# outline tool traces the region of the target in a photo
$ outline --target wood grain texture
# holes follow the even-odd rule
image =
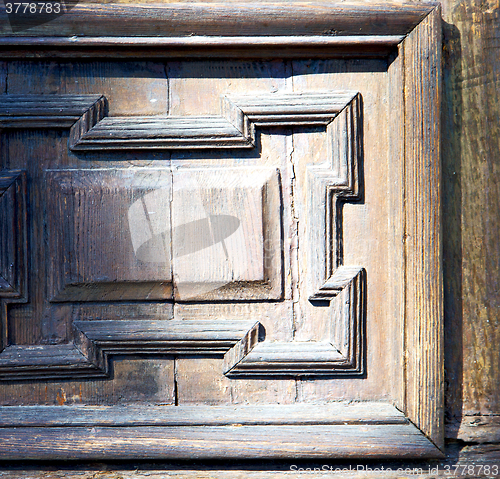
[[[441,175],[439,131],[440,72],[441,52],[438,46],[441,38],[440,11],[437,7],[409,36],[404,42],[405,88],[405,252],[406,322],[405,326],[406,360],[406,409],[409,418],[441,448],[444,439],[443,422],[444,405],[443,400],[443,317],[441,218],[441,206],[440,189]]]
[[[391,424],[387,425],[371,425],[360,433],[359,425],[323,425],[305,426],[301,425],[265,426],[258,425],[218,426],[153,427],[149,426],[120,428],[99,426],[95,427],[3,428],[0,433],[3,440],[0,446],[0,458],[13,460],[43,459],[128,459],[146,455],[143,447],[147,446],[147,457],[157,459],[200,459],[233,458],[316,458],[333,455],[337,458],[367,457],[378,459],[395,455],[401,458],[442,457],[438,449],[411,424]]]
[[[364,425],[356,424],[350,424],[351,428],[344,429],[344,425],[338,424],[340,428],[328,428],[324,430],[320,428],[301,429],[304,433],[303,438],[297,429],[291,430],[284,429],[276,430],[269,428],[267,430],[255,428],[247,428],[247,426],[240,426],[220,427],[215,425],[213,429],[207,428],[190,429],[188,426],[183,432],[179,432],[179,429],[170,430],[168,427],[162,430],[146,429],[150,426],[145,426],[139,430],[132,431],[133,427],[129,429],[124,429],[117,432],[117,428],[112,432],[105,428],[93,431],[90,427],[87,428],[83,426],[78,430],[70,431],[71,427],[58,429],[57,427],[51,428],[46,428],[51,430],[46,436],[48,442],[41,445],[33,445],[34,455],[47,453],[46,444],[51,442],[51,437],[63,437],[63,444],[65,439],[70,441],[73,434],[74,436],[75,445],[81,448],[81,454],[88,455],[85,457],[96,457],[103,454],[104,444],[110,444],[109,453],[112,457],[133,457],[129,455],[138,455],[140,447],[143,455],[146,447],[151,445],[147,452],[153,457],[165,457],[161,455],[169,454],[173,457],[216,457],[216,454],[224,454],[229,457],[233,455],[240,457],[248,457],[252,455],[263,457],[283,457],[287,455],[317,455],[337,454],[341,457],[347,457],[348,454],[366,454],[372,457],[382,457],[377,455],[398,454],[407,455],[411,454],[410,449],[414,448],[414,453],[418,455],[422,454],[429,455],[438,455],[439,451],[435,447],[428,439],[419,432],[417,428],[409,424],[391,424],[390,427],[384,424],[376,425],[371,424],[366,430]],[[264,129],[268,128],[267,133],[272,132],[270,136],[278,136],[283,137],[278,139],[274,138],[261,138],[262,134],[256,135],[253,139],[258,149],[262,148],[263,153],[261,158],[254,152],[245,152],[241,154],[241,157],[234,154],[234,150],[227,153],[215,152],[209,150],[200,153],[184,152],[174,155],[175,159],[175,169],[187,168],[192,168],[198,163],[203,168],[210,164],[213,169],[214,164],[219,168],[238,165],[249,165],[263,167],[262,165],[271,166],[276,169],[277,165],[284,180],[282,186],[284,194],[293,198],[292,205],[283,204],[282,208],[287,216],[287,220],[283,224],[283,228],[287,234],[291,234],[291,244],[286,246],[289,251],[284,255],[286,262],[286,268],[290,268],[291,274],[285,278],[285,288],[284,296],[287,302],[286,304],[275,304],[271,301],[263,307],[263,305],[243,305],[240,307],[233,304],[210,304],[206,304],[180,305],[176,304],[174,308],[175,314],[179,316],[183,315],[189,318],[191,312],[202,316],[204,315],[212,320],[218,314],[224,311],[234,311],[236,317],[240,318],[253,313],[257,315],[254,319],[258,319],[262,316],[264,321],[272,326],[269,329],[270,335],[265,339],[284,339],[289,340],[293,338],[296,333],[298,302],[299,296],[292,291],[300,292],[303,298],[308,300],[309,296],[318,290],[327,280],[327,285],[333,271],[337,266],[343,266],[339,260],[343,260],[342,249],[343,244],[339,241],[335,241],[339,236],[338,231],[336,239],[333,226],[329,231],[327,227],[322,232],[321,240],[324,245],[325,251],[329,251],[331,246],[328,242],[333,242],[332,252],[329,259],[325,260],[321,263],[319,269],[322,275],[318,276],[318,280],[313,286],[313,290],[309,291],[305,294],[305,289],[299,290],[304,286],[299,284],[296,273],[300,268],[297,263],[294,263],[299,255],[299,248],[304,249],[304,244],[299,241],[299,231],[301,235],[303,231],[298,225],[299,220],[305,223],[303,216],[299,216],[306,210],[299,210],[295,202],[301,193],[297,188],[299,184],[294,169],[297,165],[297,157],[294,152],[295,146],[295,131],[285,128],[288,120],[288,127],[303,127],[307,125],[319,126],[323,127],[326,120],[321,116],[325,114],[322,110],[321,100],[315,103],[311,100],[314,110],[312,115],[303,122],[304,118],[298,117],[297,111],[293,112],[296,122],[290,122],[290,119],[275,112],[270,109],[267,111],[261,111],[262,120],[260,126],[255,120],[253,124],[263,131]],[[300,390],[291,380],[284,384],[283,389],[276,392],[272,390],[274,384],[265,386],[263,381],[253,386],[253,390],[250,381],[237,386],[230,385],[235,381],[222,376],[222,358],[193,358],[187,357],[185,358],[176,358],[173,373],[173,380],[175,392],[173,399],[176,403],[181,402],[187,403],[192,402],[199,402],[209,404],[226,404],[232,401],[253,401],[251,397],[245,399],[245,392],[256,392],[259,388],[265,390],[258,393],[256,401],[260,401],[264,402],[264,398],[269,402],[275,401],[277,403],[300,400],[305,402],[310,401],[315,402],[318,398],[313,394],[307,399],[303,393],[306,389],[304,388]],[[87,320],[86,323],[96,323],[91,326],[96,328],[87,334],[94,335],[94,339],[85,341],[82,337],[86,335],[82,333],[76,343],[88,353],[90,358],[97,358],[96,361],[101,359],[99,355],[103,355],[108,346],[111,350],[116,347],[115,352],[119,352],[134,351],[134,355],[144,347],[144,351],[154,351],[154,348],[148,349],[147,341],[151,340],[151,336],[133,333],[130,341],[128,344],[126,337],[130,328],[133,332],[136,325],[126,324],[127,318],[122,316],[120,320],[124,322],[120,325],[115,324],[117,331],[105,331],[99,330],[100,325],[95,321],[91,321]],[[245,91],[245,82],[248,91],[256,90],[251,82],[261,82],[266,85],[266,89],[272,89],[267,86],[274,83],[282,87],[301,89],[297,85],[301,83],[300,75],[295,75],[290,79],[286,76],[286,72],[295,71],[295,66],[283,66],[283,77],[273,78],[261,78],[258,74],[256,78],[245,78],[242,82],[235,78],[242,70],[238,70],[238,62],[233,62],[226,67],[233,75],[217,77],[216,66],[210,62],[204,62],[210,64],[208,68],[209,72],[212,76],[209,75],[208,82],[212,82],[219,85],[213,88],[218,89],[226,88],[235,93],[240,93]],[[48,148],[43,155],[52,156],[58,160],[53,160],[44,157],[43,162],[44,168],[68,168],[68,165],[79,167],[78,163],[84,161],[88,161],[91,168],[99,167],[99,160],[105,159],[107,160],[111,159],[117,163],[122,168],[131,166],[127,162],[131,157],[135,162],[143,161],[155,161],[151,158],[157,158],[166,159],[171,157],[166,155],[153,156],[149,156],[149,153],[141,154],[140,150],[136,151],[132,150],[131,155],[120,153],[120,156],[116,156],[95,152],[96,157],[86,154],[68,155],[65,151],[59,156],[54,155]],[[194,74],[191,78],[188,74],[182,78],[174,80],[169,79],[169,83],[176,84],[183,83],[193,100],[188,102],[187,106],[182,105],[184,96],[180,95],[180,99],[179,104],[175,105],[173,101],[170,106],[171,112],[176,109],[185,109],[192,112],[197,116],[205,113],[205,109],[211,112],[218,111],[212,107],[212,102],[218,100],[219,94],[210,93],[210,95],[205,95],[203,91],[203,85],[206,85],[205,78],[197,78],[204,75],[200,73],[207,70],[199,69],[195,66],[192,71]],[[50,305],[48,314],[58,318],[59,324],[59,328],[58,335],[54,334],[52,337],[59,341],[64,340],[64,327],[71,323],[67,318],[72,318],[69,304],[54,304]],[[356,66],[359,70],[360,77],[364,75],[365,79],[374,73],[371,70],[374,64],[361,62]],[[330,203],[334,204],[333,198],[334,194],[330,189],[325,193],[326,189],[322,189],[318,194],[323,198],[321,205]],[[330,281],[330,285],[326,288],[331,290],[342,286],[346,296],[349,292],[351,283],[345,283],[345,281],[336,282]],[[5,441],[14,443],[14,448],[18,448],[21,443],[19,439],[23,433],[18,431],[13,431],[13,436],[9,436],[13,440]],[[135,379],[142,369],[125,366],[122,371],[125,378],[128,370]],[[251,344],[248,346],[246,340],[241,339],[238,347],[242,350],[250,349],[252,344],[252,340],[250,337],[247,342]],[[52,457],[68,457],[63,445],[59,449],[54,452]],[[384,158],[384,140],[382,137],[380,144],[374,147],[374,151],[381,153]],[[35,433],[33,441],[29,443],[29,449],[41,436],[42,430],[34,431],[34,429],[29,432]],[[51,88],[57,88],[58,80],[62,74],[55,73],[50,77],[53,81]],[[347,167],[347,173],[343,171],[337,172],[340,179],[339,182],[343,181],[345,177],[349,178],[352,174]],[[311,357],[317,358],[317,353],[321,348],[321,344],[312,345]],[[350,81],[352,77],[343,76],[340,82],[344,84],[344,89],[347,85],[351,89]],[[360,47],[360,49],[365,48],[368,55],[381,54],[380,49],[376,52],[370,51],[370,47],[366,45]],[[253,54],[261,57],[265,56],[265,47],[261,51],[253,47]],[[143,119],[150,112],[140,113],[134,111],[132,115]],[[382,387],[374,394],[386,394],[385,399],[392,398]],[[57,136],[52,133],[47,133],[47,144]],[[424,413],[430,417],[429,421],[433,421],[431,408],[427,408]],[[412,121],[415,125],[419,125],[419,118],[414,117],[410,117],[410,124]],[[250,111],[253,106],[252,102],[255,98],[250,98],[246,107]],[[338,124],[338,121],[350,114],[344,111],[345,115],[341,115],[342,118],[335,118],[333,123]],[[222,49],[232,55],[235,50],[232,50],[225,45]],[[94,305],[104,311],[112,311],[101,304]],[[183,89],[179,89],[170,96],[169,100],[175,100],[175,96]],[[249,127],[244,126],[241,131],[247,130],[251,133],[252,127],[249,119]],[[375,76],[368,80],[370,85],[374,85],[376,81]],[[376,442],[379,448],[375,455],[372,446]],[[325,332],[320,328],[323,323],[316,327],[320,335]],[[93,305],[89,304],[84,306],[87,311],[91,311]],[[372,365],[376,364],[373,360],[370,364],[370,375],[374,370]],[[33,322],[37,321],[40,316],[33,316],[30,320]],[[385,317],[381,320],[381,325],[378,329],[383,330],[383,321],[388,319]],[[130,379],[133,386],[137,387],[138,381]],[[296,52],[299,50],[294,50],[295,46],[288,44],[287,47]],[[254,66],[248,69],[257,72],[259,67]],[[233,88],[230,83],[233,81],[240,84]],[[173,69],[166,67],[165,72],[171,73]],[[423,8],[427,13],[430,9],[426,4]],[[325,226],[329,226],[327,224],[329,219],[325,214]],[[272,348],[275,341],[269,341],[268,345]],[[57,72],[59,67],[54,63],[54,72]],[[358,52],[358,58],[362,58],[364,53]],[[164,385],[170,380],[170,375],[166,380],[164,377]],[[175,444],[174,449],[167,449],[171,444]],[[324,211],[328,211],[323,209],[319,212],[319,216],[322,216]],[[287,355],[290,356],[289,351],[284,352],[285,360]],[[334,207],[332,215],[339,213]],[[325,52],[318,49],[318,54],[322,55]],[[351,205],[353,210],[361,205]],[[379,125],[381,132],[386,125]],[[161,337],[158,342],[165,341],[165,337]],[[87,312],[86,315],[92,317],[92,312]],[[393,426],[402,426],[396,431]],[[59,55],[56,51],[52,50],[53,55]],[[363,17],[360,16],[353,21],[358,21]],[[276,51],[271,54],[275,55],[282,52]],[[372,130],[370,139],[375,137]],[[376,115],[372,109],[369,114]],[[364,387],[359,380],[360,389]],[[396,61],[400,60],[402,56],[401,53]],[[413,44],[409,44],[408,48],[413,48]],[[121,325],[127,330],[120,330]],[[432,392],[432,389],[427,389],[427,393]],[[254,344],[256,335],[254,333],[253,338]],[[340,133],[342,133],[342,128],[338,127]],[[251,112],[246,116],[250,119]],[[380,184],[387,185],[383,180]],[[385,50],[385,56],[390,50]],[[21,136],[15,141],[21,141]],[[297,452],[301,447],[303,452]],[[325,395],[322,399],[323,400],[329,396]],[[263,110],[263,106],[256,105]],[[130,126],[134,126],[133,119]],[[392,447],[388,446],[392,440]],[[373,375],[370,381],[374,382]],[[27,148],[32,144],[28,142]],[[336,297],[344,295],[343,292]],[[22,324],[28,323],[26,319]],[[386,371],[382,365],[381,370]],[[318,447],[314,449],[313,443]],[[332,90],[329,85],[327,90]],[[314,346],[319,346],[315,351]],[[328,383],[329,388],[333,383]],[[17,151],[23,151],[19,147]],[[325,230],[327,240],[325,242]],[[122,391],[125,390],[122,383]],[[237,447],[235,441],[239,441]],[[281,134],[275,135],[276,131]],[[128,111],[124,108],[126,115]],[[300,236],[301,242],[304,238]],[[46,251],[41,248],[42,253]],[[351,191],[353,184],[350,184]],[[284,351],[277,351],[281,354]],[[230,28],[235,28],[233,24]],[[189,39],[185,44],[189,44]],[[51,51],[49,47],[46,51]],[[248,89],[249,84],[252,89]],[[378,100],[384,101],[380,97]],[[141,129],[137,127],[137,132]],[[390,158],[389,153],[386,158]],[[15,161],[10,159],[5,161]],[[20,316],[15,316],[16,320]],[[85,323],[85,327],[90,326]],[[416,360],[412,365],[416,365]],[[10,389],[10,394],[12,394],[12,389]],[[378,426],[383,426],[379,430]],[[12,431],[7,431],[9,435]],[[346,441],[346,437],[351,439]],[[317,210],[314,214],[318,215]],[[342,40],[337,37],[336,40]],[[333,138],[339,138],[334,135]],[[310,238],[306,237],[308,242]],[[422,422],[426,428],[427,425]],[[200,101],[197,102],[198,96]],[[139,309],[137,314],[140,315]],[[111,347],[108,342],[112,343]],[[355,378],[352,382],[357,381]],[[130,395],[131,398],[136,396]],[[373,21],[370,23],[378,23]],[[14,134],[11,138],[15,138]],[[384,176],[381,172],[380,176]],[[348,258],[353,256],[345,256]],[[234,316],[226,316],[231,318]],[[173,398],[169,397],[169,401]],[[109,49],[106,54],[109,54]],[[370,125],[373,125],[373,120]],[[409,131],[411,126],[408,126]],[[37,181],[40,178],[36,177]],[[332,237],[335,240],[331,241]],[[295,385],[295,390],[292,389]],[[219,445],[216,444],[219,440]],[[396,443],[396,448],[393,447]],[[318,406],[321,408],[322,404]],[[150,441],[148,444],[148,437]],[[397,41],[401,40],[400,37]],[[249,137],[242,135],[246,138]],[[344,181],[343,185],[346,186]],[[31,67],[35,71],[34,67]],[[261,152],[257,150],[257,153]],[[373,179],[373,176],[369,178]],[[361,222],[355,224],[361,224]],[[351,304],[350,302],[345,304]],[[220,370],[216,369],[220,367]],[[357,236],[352,237],[357,238]]]
[[[125,414],[122,406],[103,406],[99,407],[83,406],[50,406],[0,407],[0,423],[5,427],[75,426],[80,427],[96,425],[103,426],[205,426],[252,425],[306,425],[361,424],[365,425],[376,424],[409,424],[404,414],[388,403],[373,402],[367,403],[346,403],[339,402],[325,404],[320,406],[307,404],[269,405],[239,405],[217,406],[194,405],[170,406],[128,406]]]
[[[30,29],[30,35],[35,36],[142,36],[146,35],[170,37],[207,36],[265,36],[271,34],[278,36],[289,35],[293,36],[338,34],[351,35],[404,35],[410,32],[429,12],[432,7],[426,4],[394,4],[390,5],[353,3],[331,3],[326,5],[319,3],[291,2],[287,4],[279,3],[264,3],[232,4],[214,3],[210,4],[196,3],[178,3],[158,5],[133,5],[79,4],[57,19],[57,23],[49,23]],[[12,34],[12,30],[4,25],[1,31],[2,36],[21,36]],[[336,28],[336,32],[329,32],[332,27]],[[5,15],[5,6],[0,12]]]

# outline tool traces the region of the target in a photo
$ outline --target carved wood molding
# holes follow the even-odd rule
[[[441,22],[439,6],[434,3],[392,5],[344,4],[307,9],[303,23],[292,21],[296,3],[289,6],[280,5],[280,15],[273,15],[271,6],[223,6],[224,14],[214,10],[213,22],[208,21],[212,5],[206,6],[205,21],[196,23],[202,17],[190,7],[174,16],[168,6],[134,6],[78,5],[73,14],[35,29],[32,37],[23,37],[4,30],[0,32],[1,58],[145,58],[200,57],[275,58],[298,57],[306,58],[357,57],[388,55],[398,45],[398,54],[389,71],[395,94],[401,103],[395,111],[398,121],[390,136],[396,144],[392,176],[401,178],[401,207],[396,220],[402,232],[404,267],[399,277],[404,284],[402,298],[401,354],[404,359],[402,398],[397,400],[409,424],[395,424],[393,415],[379,414],[379,423],[369,423],[370,409],[379,406],[380,402],[367,402],[368,410],[358,412],[352,426],[342,423],[346,416],[343,411],[327,413],[336,424],[330,427],[263,426],[241,425],[238,417],[227,427],[135,427],[134,422],[118,427],[106,427],[105,418],[99,427],[59,427],[59,407],[53,416],[54,422],[45,419],[41,427],[31,427],[26,420],[13,420],[3,433],[6,440],[0,443],[0,452],[5,459],[102,459],[102,451],[107,451],[109,458],[138,457],[156,458],[229,457],[336,457],[440,457],[443,440],[443,331],[440,224],[439,110],[440,100]],[[331,255],[313,283],[310,298],[332,297],[338,286],[331,276],[335,271],[340,242],[334,242]],[[19,358],[15,348],[40,349],[46,357],[63,346],[9,346],[11,358]],[[212,25],[226,36],[217,37],[202,28]],[[325,404],[307,404],[307,410],[325,410]],[[343,20],[342,32],[331,30]],[[16,412],[9,407],[3,411],[15,416]],[[258,407],[252,405],[252,414],[259,415]],[[326,16],[330,8],[337,16]],[[176,22],[185,22],[183,31]],[[23,416],[29,408],[23,407],[20,412]],[[175,32],[182,32],[183,37],[174,37]],[[311,20],[310,11],[318,12]]]
[[[310,297],[311,301],[321,300],[333,303],[336,296],[344,292],[342,312],[329,342],[262,342],[249,330],[252,341],[241,341],[226,353],[224,372],[230,377],[253,375],[304,375],[363,374],[363,334],[365,273],[362,268],[342,266],[340,213],[336,203],[359,197],[358,163],[360,155],[359,138],[361,99],[357,92],[322,92],[318,93],[275,93],[221,98],[223,116],[206,118],[192,117],[145,117],[105,118],[106,100],[101,96],[85,96],[45,95],[7,97],[0,121],[4,127],[70,127],[70,145],[76,150],[147,148],[222,148],[229,147],[252,148],[255,144],[257,127],[267,126],[324,126],[331,143],[337,145],[324,165],[310,167],[312,209],[324,204],[325,214],[311,233],[311,245],[318,246],[324,257],[318,259],[318,291]],[[36,357],[45,365],[39,370],[26,364],[16,364],[9,349],[3,355],[6,379],[11,377],[11,367],[31,377],[69,374],[71,368],[58,362],[77,364],[82,375],[106,374],[106,355],[113,352],[134,351],[135,337],[134,328],[147,326],[145,321],[138,325],[123,321],[90,321],[74,323],[76,347],[65,346],[57,353],[53,368],[45,364],[44,353],[30,347],[24,349],[27,362]],[[164,332],[165,323],[148,322],[150,343],[142,341],[142,348],[170,354],[172,345],[159,339]],[[204,349],[192,348],[191,353],[218,352],[213,344]]]
[[[14,128],[23,129],[71,128],[71,135],[81,135],[80,129],[86,131],[103,118],[107,112],[107,104],[105,98],[101,95],[20,95],[2,94],[0,98],[0,129]]]
[[[361,57],[383,57],[394,51],[407,34],[434,8],[436,4],[369,5],[371,4],[319,3],[288,2],[279,4],[256,3],[231,5],[227,4],[177,3],[158,5],[119,5],[79,4],[53,22],[31,27],[27,37],[24,32],[13,34],[6,21],[0,28],[0,58],[108,58],[111,50],[113,58],[167,58],[190,57],[282,58],[289,57],[315,58],[356,56]],[[2,4],[0,12],[6,18],[5,8]]]
[[[303,341],[283,342],[260,342],[251,350],[236,346],[225,354],[225,374],[229,377],[283,375],[304,376],[327,375],[355,375],[364,373],[363,355],[364,329],[363,331],[365,274],[363,269],[348,267],[340,267],[320,290],[311,300],[322,300],[333,301],[336,296],[343,292],[342,305],[342,313],[334,330],[338,333],[328,342]]]
[[[78,129],[81,136],[72,135],[70,139],[70,148],[75,151],[104,150],[151,149],[237,148],[254,148],[255,142],[256,126],[327,125],[356,96],[355,92],[334,92],[328,93],[274,93],[222,98],[222,115],[201,117],[192,116],[184,117],[155,116],[151,117],[110,117],[104,118],[96,124],[87,123],[89,130]]]
[[[74,343],[70,344],[40,345],[33,346],[13,345],[6,347],[0,355],[0,379],[72,378],[77,377],[102,377],[108,375],[108,354],[152,354],[185,355],[199,354],[208,355],[220,355],[233,348],[251,348],[257,341],[259,330],[259,323],[254,321],[208,320],[204,321],[190,320],[167,320],[154,321],[142,320],[113,320],[75,321],[73,325]]]

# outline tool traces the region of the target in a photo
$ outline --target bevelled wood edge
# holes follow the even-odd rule
[[[213,426],[236,425],[326,425],[342,424],[363,425],[388,424],[409,424],[404,414],[388,403],[378,402],[334,402],[319,405],[304,403],[273,405],[222,405],[210,406],[206,405],[152,406],[127,405],[125,410],[124,406],[0,406],[0,427],[24,427],[61,426],[74,427],[97,426]]]
[[[241,341],[246,341],[248,337],[253,338],[258,335],[259,323],[254,321],[242,321],[220,320],[216,321],[184,320],[123,320],[115,321],[100,320],[92,321],[75,321],[73,325],[74,343],[58,345],[39,345],[35,346],[13,345],[6,347],[0,355],[0,380],[38,379],[47,378],[99,377],[108,375],[108,355],[113,354],[173,354],[178,355],[187,354],[222,355]]]
[[[145,149],[193,149],[216,148],[253,148],[255,144],[256,127],[263,126],[304,125],[326,125],[356,97],[357,92],[341,92],[301,93],[270,93],[221,98],[221,116],[198,117],[194,116],[180,117],[157,116],[151,117],[119,117],[105,118],[86,131],[82,129],[70,138],[70,148],[75,151]]]
[[[372,424],[362,427],[357,424],[309,425],[240,425],[214,426],[134,426],[126,427],[104,426],[70,427],[10,427],[0,428],[0,458],[12,460],[97,459],[117,460],[141,457],[149,459],[216,459],[225,458],[246,459],[267,458],[271,459],[312,458],[328,457],[338,459],[350,458],[377,459],[394,457],[403,458],[442,458],[443,454],[412,423],[404,424]]]
[[[405,148],[405,288],[406,411],[410,420],[440,448],[444,446],[443,419],[443,380],[443,304],[441,250],[441,200],[440,196],[441,172],[439,133],[440,129],[441,23],[439,6],[432,11],[407,38],[403,44],[404,62]]]
[[[278,376],[289,375],[293,376],[340,375],[360,375],[364,373],[363,352],[364,337],[363,337],[365,273],[363,269],[350,267],[340,267],[327,284],[331,285],[328,298],[322,296],[313,300],[326,300],[333,301],[335,296],[342,292],[346,293],[343,303],[341,322],[334,330],[341,330],[338,336],[342,338],[347,338],[347,342],[339,341],[337,337],[332,337],[330,342],[316,342],[312,341],[296,342],[255,342],[254,347],[246,345],[240,348],[236,347],[225,354],[224,369],[226,376],[234,378],[248,376]],[[335,286],[335,293],[331,292]]]
[[[85,128],[89,129],[106,114],[106,99],[101,95],[19,95],[1,94],[0,99],[0,129],[14,128],[21,129],[72,128],[76,126],[78,131]]]
[[[94,362],[78,348],[73,344],[63,344],[61,345],[39,345],[35,346],[13,345],[6,347],[0,355],[0,380],[19,380],[53,378],[60,378],[99,377],[106,376],[107,372],[101,365]]]
[[[360,35],[406,35],[428,14],[435,4],[413,2],[382,4],[372,4],[364,2],[308,2],[292,1],[272,3],[253,2],[247,3],[205,3],[131,4],[115,4],[79,3],[69,11],[50,22],[29,28],[29,36],[79,36],[94,37],[100,36],[135,37],[145,36],[174,37],[205,36],[249,36]],[[0,28],[0,36],[16,36],[6,21]],[[6,8],[2,5],[0,13],[6,19]],[[27,35],[25,30],[20,36]]]
[[[86,338],[106,353],[133,354],[149,353],[154,352],[165,354],[223,354],[243,341],[249,336],[254,336],[258,334],[259,323],[254,321],[234,320],[206,320],[111,320],[77,321],[73,323],[75,328],[84,334]]]

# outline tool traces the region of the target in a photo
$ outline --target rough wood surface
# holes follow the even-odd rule
[[[442,456],[439,450],[411,424],[392,424],[388,425],[373,425],[362,429],[358,425],[266,426],[261,425],[160,427],[143,426],[126,428],[106,427],[30,427],[28,431],[21,428],[3,428],[0,432],[4,440],[0,445],[0,458],[9,460],[52,459],[130,459],[138,456],[159,459],[179,458],[183,459],[250,458],[314,458],[334,455],[338,458],[360,457],[381,458],[393,456],[418,458]]]
[[[499,3],[495,0],[483,2],[476,0],[467,1],[445,0],[443,4],[444,32],[443,58],[444,88],[443,107],[443,169],[445,325],[446,401],[450,437],[457,437],[466,441],[476,438],[499,441],[498,429],[494,428],[496,418],[500,413],[500,350],[497,346],[500,336],[499,272],[500,268],[500,199],[498,158],[500,150],[499,117],[500,53],[498,41],[500,30],[498,21]]]

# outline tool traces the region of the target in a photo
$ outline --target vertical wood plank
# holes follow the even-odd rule
[[[439,134],[440,122],[439,109],[440,93],[441,39],[440,12],[437,8],[409,35],[404,44],[405,82],[405,111],[406,125],[413,125],[405,130],[405,202],[406,218],[405,223],[406,271],[406,363],[407,385],[406,405],[409,418],[441,448],[443,445],[443,346],[442,342],[443,326],[443,307],[441,253],[441,205],[440,190],[441,172]]]
[[[500,351],[500,299],[499,288],[500,266],[500,173],[498,158],[500,154],[500,101],[498,93],[500,86],[499,4],[497,0],[463,2],[456,0],[447,0],[443,2],[444,29],[443,136],[443,187],[445,322],[447,395],[446,400],[447,414],[452,420],[467,426],[470,421],[476,423],[477,417],[461,417],[483,415],[487,416],[478,420],[481,425],[500,416]],[[484,427],[484,437],[493,437],[490,427]],[[459,437],[469,441],[471,435],[459,433]],[[480,435],[481,426],[474,424],[475,434]]]

